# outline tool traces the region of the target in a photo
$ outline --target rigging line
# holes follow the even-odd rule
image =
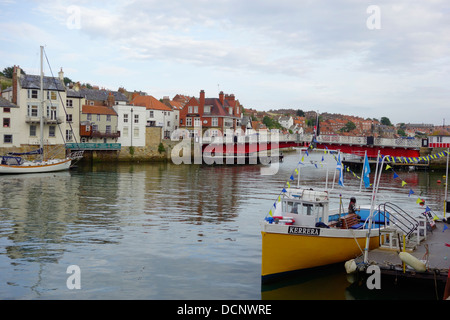
[[[57,87],[56,78],[55,78],[50,64],[46,53],[45,48],[44,49],[44,54],[52,76],[52,78],[56,87]],[[67,112],[62,99],[60,92],[57,89],[58,96],[60,99],[67,120]],[[77,139],[75,135],[72,127],[71,122],[69,122],[69,124],[72,134],[72,138],[74,138],[77,145],[79,147]],[[65,144],[65,140],[63,135],[62,134],[60,126],[58,125],[59,129],[63,138]]]

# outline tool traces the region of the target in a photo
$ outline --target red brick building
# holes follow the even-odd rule
[[[221,135],[226,132],[227,129],[234,130],[239,129],[242,116],[242,107],[233,94],[226,95],[221,91],[218,98],[205,98],[205,91],[201,89],[199,98],[192,97],[184,106],[180,111],[180,127],[189,130],[191,137],[196,136],[214,136]]]

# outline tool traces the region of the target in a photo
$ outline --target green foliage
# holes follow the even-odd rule
[[[392,126],[392,125],[389,118],[385,117],[381,117],[380,122],[382,125],[391,126]]]
[[[263,122],[269,130],[270,129],[282,129],[282,127],[279,122],[275,120],[268,116],[264,116],[263,121]]]
[[[162,142],[161,142],[158,147],[158,151],[160,154],[164,152],[166,152],[165,148]]]
[[[340,129],[341,132],[349,132],[357,128],[356,127],[356,126],[352,121],[348,121],[345,126]]]

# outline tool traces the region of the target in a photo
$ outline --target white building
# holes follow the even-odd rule
[[[152,96],[135,94],[132,99],[131,104],[135,106],[145,106],[147,115],[146,116],[147,126],[156,127],[162,127],[162,136],[167,139],[170,138],[171,134],[175,129],[178,122],[176,118],[179,118],[178,114],[175,113],[174,110]]]
[[[279,118],[279,122],[282,127],[288,129],[289,129],[293,126],[294,122],[293,118],[290,116],[283,116]]]
[[[14,119],[10,121],[9,133],[6,133],[1,142],[1,147],[39,146],[41,137],[40,135],[41,101],[44,100],[43,115],[43,140],[45,145],[62,145],[66,142],[72,142],[74,138],[74,134],[69,124],[66,120],[66,114],[63,103],[66,104],[66,91],[63,81],[64,75],[61,70],[58,78],[48,77],[44,77],[43,82],[43,98],[41,95],[39,75],[23,75],[19,67],[14,67],[12,86],[3,92],[1,96],[19,107],[18,110],[9,110],[15,112]],[[62,132],[63,136],[59,133]]]
[[[128,105],[118,104],[112,107],[118,115],[118,129],[121,133],[117,143],[121,143],[121,146],[131,146],[142,147],[146,145],[146,125],[147,121],[146,116],[146,108],[143,106],[136,106]]]

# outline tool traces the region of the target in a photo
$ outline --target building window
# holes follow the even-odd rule
[[[94,124],[92,126],[92,130],[93,132],[97,132],[98,130],[98,125]]]
[[[87,120],[90,121],[92,120],[92,114],[87,114]]]
[[[72,122],[73,121],[72,118],[72,114],[66,114],[66,122]]]
[[[139,116],[140,115],[136,114],[134,116],[134,123],[138,124],[139,122]]]
[[[57,100],[57,95],[55,91],[47,91],[47,99],[53,100]]]
[[[201,118],[194,118],[194,127],[198,127],[201,126]]]
[[[35,137],[36,135],[36,126],[34,125],[30,125],[30,130],[29,134],[30,136]]]
[[[73,107],[73,100],[71,99],[67,99],[66,102],[66,107],[71,108]]]
[[[111,122],[111,115],[106,115],[106,120],[107,122]]]
[[[101,117],[100,119],[101,115],[99,114],[97,114],[97,121],[101,121]]]
[[[193,113],[193,108],[194,107],[190,106],[188,108],[188,113]]]
[[[12,143],[13,141],[13,136],[8,134],[5,134],[4,137],[4,143]]]
[[[186,126],[192,126],[192,118],[188,117],[187,119],[186,117]]]
[[[139,136],[139,128],[134,128],[134,137],[138,138]]]
[[[28,105],[27,112],[27,116],[32,117],[38,117],[38,106],[36,105]]]
[[[194,113],[196,113],[197,115],[198,111],[198,106],[194,106]]]
[[[106,125],[106,131],[104,131],[108,134],[112,133],[111,132],[111,126],[110,125]]]
[[[28,92],[28,98],[31,99],[38,99],[38,90],[29,89]]]
[[[167,127],[170,127],[170,121],[167,121]]]
[[[73,136],[72,134],[72,130],[66,130],[66,141],[72,141]]]
[[[3,127],[5,128],[9,128],[10,126],[10,118],[3,118]]]
[[[3,112],[6,113],[10,113],[10,108],[9,107],[5,107],[4,109],[3,107]]]
[[[204,106],[204,113],[210,113],[211,111],[211,106]]]
[[[56,127],[54,126],[49,126],[49,137],[55,137]]]
[[[128,137],[128,133],[129,129],[128,127],[123,127],[123,135],[124,137]]]
[[[123,120],[124,123],[128,123],[128,114],[124,114],[123,117],[124,117]]]
[[[154,117],[154,111],[149,111],[149,117],[152,118]]]
[[[218,118],[212,118],[212,126],[218,126]]]

